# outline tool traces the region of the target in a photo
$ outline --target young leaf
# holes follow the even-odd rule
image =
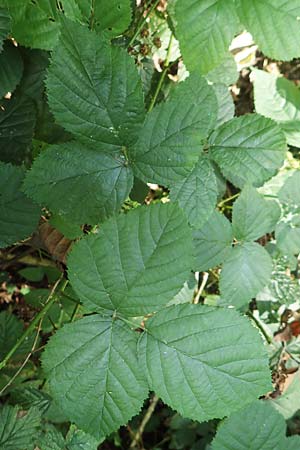
[[[249,185],[247,185],[242,191],[239,197],[235,202],[233,207],[232,222],[234,236],[239,240],[250,241],[258,239],[264,235],[273,231],[281,215],[281,210],[278,203],[275,201],[264,199],[263,195],[259,194],[256,189]]]
[[[153,182],[168,185],[186,177],[196,163],[201,153],[204,141],[210,131],[214,126],[217,114],[217,101],[213,90],[204,78],[197,75],[192,75],[178,86],[167,101],[159,104],[148,114],[138,140],[134,147],[129,149],[129,157],[137,176],[146,182]]]
[[[35,440],[38,434],[41,418],[40,411],[36,408],[32,408],[27,412],[25,416],[19,417],[18,412],[18,408],[6,405],[0,409],[0,448],[4,450],[11,450],[32,448]]]
[[[240,245],[236,245],[230,252],[223,266],[220,278],[220,285],[221,297],[231,305],[238,307],[242,306],[248,302],[266,285],[270,279],[272,271],[272,259],[263,247],[256,243],[251,242],[247,242]]]
[[[3,47],[3,42],[8,35],[10,31],[11,24],[11,20],[8,12],[7,9],[3,8],[0,5],[0,51],[2,51]]]
[[[206,73],[210,70],[219,65],[225,57],[230,43],[236,33],[238,26],[238,21],[233,0],[198,0],[191,3],[187,0],[176,1],[175,12],[175,17],[177,26],[176,31],[180,44],[184,61],[190,71],[200,69],[201,73]]]
[[[241,187],[248,182],[258,186],[275,174],[276,170],[279,169],[283,162],[286,149],[285,137],[280,129],[272,120],[256,114],[251,114],[235,118],[225,123],[214,132],[210,138],[211,154],[213,158],[219,165],[225,176],[236,186]]]
[[[108,2],[107,0],[97,0],[95,3],[94,0],[76,0],[87,23],[89,23],[90,27],[98,32],[104,31],[111,37],[118,36],[127,29],[130,24],[132,18],[131,1],[129,0],[112,0]]]
[[[9,100],[3,100],[0,109],[0,160],[6,162],[13,162],[20,165],[24,160],[31,142],[36,121],[36,111],[35,106],[32,100],[24,95],[18,95]]]
[[[54,212],[77,224],[95,224],[109,216],[118,210],[129,194],[133,181],[132,171],[126,164],[124,158],[104,153],[100,153],[77,142],[72,142],[64,144],[53,146],[42,153],[35,161],[24,182],[24,189],[27,195],[42,205],[46,205]]]
[[[300,92],[293,82],[290,81],[283,77],[279,78],[275,74],[271,74],[261,70],[253,70],[255,108],[257,112],[276,121],[285,134],[288,144],[298,147],[300,147]]]
[[[285,437],[286,427],[284,417],[277,412],[265,401],[260,401],[256,401],[245,408],[235,412],[220,425],[216,435],[212,443],[212,450],[222,450],[226,449],[235,450],[263,450],[268,450],[272,449],[281,450],[288,448],[290,438]]]
[[[136,355],[137,335],[126,325],[119,321],[97,315],[91,315],[71,324],[66,325],[53,336],[48,343],[42,359],[44,369],[49,379],[51,393],[65,415],[86,432],[98,439],[109,434],[128,422],[132,416],[138,413],[148,392],[147,384],[144,379]]]
[[[218,191],[217,186],[217,182],[213,167],[207,156],[205,154],[200,155],[199,159],[195,166],[185,179],[181,180],[176,183],[171,185],[170,197],[172,201],[177,201],[182,209],[185,211],[191,225],[200,228],[214,210],[217,200]]]
[[[255,41],[259,47],[267,56],[272,58],[286,61],[299,56],[299,47],[297,43],[300,39],[300,24],[299,20],[300,12],[300,6],[298,1],[274,0],[253,0],[250,2],[247,0],[236,0],[237,10],[240,20],[247,30],[252,34]],[[289,30],[288,34],[285,30]]]
[[[6,247],[29,236],[34,230],[37,225],[40,214],[40,209],[29,200],[20,190],[25,172],[23,168],[14,166],[0,162],[0,247]]]
[[[110,45],[103,36],[99,36],[86,28],[70,21],[65,21],[59,44],[53,53],[46,83],[50,108],[58,122],[66,129],[83,142],[91,143],[97,151],[113,152],[120,151],[122,146],[132,144],[136,139],[136,135],[144,120],[144,106],[141,82],[133,60],[124,49]],[[63,72],[61,65],[64,61]]]
[[[0,97],[2,97],[9,92],[12,93],[21,79],[23,71],[23,62],[19,50],[10,42],[5,42],[3,51],[0,54]]]
[[[78,242],[73,248],[68,259],[69,278],[74,289],[86,306],[92,310],[116,310],[128,316],[137,316],[155,311],[166,305],[180,289],[188,277],[193,264],[191,234],[185,217],[176,204],[156,204],[149,207],[141,207],[128,213],[109,220],[102,225],[97,235],[90,235]]]
[[[185,417],[201,422],[216,418],[221,418],[258,397],[270,388],[270,377],[267,358],[264,346],[258,333],[246,319],[233,310],[186,304],[169,307],[159,312],[146,322],[146,331],[140,339],[138,349],[140,361],[148,375],[149,387],[157,393],[162,399],[166,403]]]
[[[193,231],[193,236],[195,251],[195,267],[197,271],[203,271],[215,267],[224,262],[227,256],[230,252],[233,240],[233,236],[231,224],[225,216],[219,212],[214,211],[204,225],[199,229]]]

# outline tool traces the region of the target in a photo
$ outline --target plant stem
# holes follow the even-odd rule
[[[161,76],[149,106],[148,111],[149,112],[151,112],[156,102],[159,93],[168,70],[169,66],[169,61],[171,53],[172,46],[173,40],[173,35],[171,34],[166,57],[164,64],[164,68],[161,74]]]
[[[51,290],[46,302],[44,306],[38,314],[34,318],[28,327],[20,338],[0,363],[0,370],[4,368],[7,364],[10,359],[21,345],[32,333],[36,326],[39,322],[44,316],[55,301],[56,297],[54,295],[57,288],[63,278],[63,273],[60,278],[56,282]],[[61,289],[64,290],[69,280],[65,280]]]
[[[41,318],[38,324],[38,326],[35,338],[32,346],[30,351],[21,365],[17,371],[8,382],[1,390],[0,392],[0,396],[4,393],[7,388],[9,387],[22,371],[25,366],[34,352],[38,341],[39,334],[40,332],[43,319],[44,318]]]
[[[203,275],[201,284],[194,298],[193,303],[194,304],[198,304],[202,293],[205,287],[209,277],[209,273],[207,272],[203,272]]]
[[[137,444],[140,440],[145,428],[151,417],[159,400],[159,396],[154,395],[151,400],[150,404],[142,421],[131,443],[129,448],[132,449],[136,448]]]
[[[227,203],[228,202],[236,198],[240,195],[240,193],[236,193],[238,194],[235,194],[225,199],[218,203],[218,207],[220,207]]]
[[[260,321],[256,319],[252,312],[248,311],[246,314],[253,320],[265,338],[269,345],[270,344],[272,343],[272,339],[270,337],[266,332],[262,325],[261,325]]]
[[[138,25],[137,29],[132,37],[129,42],[128,47],[131,47],[134,42],[144,26],[147,21],[148,18],[157,6],[159,4],[160,0],[156,0],[153,4],[148,11],[146,15],[143,19]],[[143,18],[143,13],[142,16]]]

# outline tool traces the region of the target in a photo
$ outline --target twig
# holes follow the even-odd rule
[[[270,337],[266,332],[262,325],[261,325],[260,321],[256,319],[252,312],[248,311],[246,314],[253,320],[265,338],[269,345],[270,344],[272,343],[272,339]]]
[[[46,302],[44,306],[40,312],[36,315],[28,327],[20,338],[0,363],[0,370],[4,368],[7,364],[10,359],[21,345],[32,333],[35,327],[44,316],[55,301],[56,297],[54,295],[57,288],[63,278],[63,273],[56,282],[51,290]],[[66,279],[61,289],[64,290],[68,282]]]
[[[138,442],[140,441],[145,428],[152,415],[159,400],[159,396],[154,395],[143,419],[131,443],[129,448],[132,449],[136,448]]]
[[[32,346],[30,351],[20,367],[17,371],[8,382],[1,390],[0,393],[0,397],[5,391],[13,382],[21,372],[26,365],[32,355],[35,351],[35,348],[37,344],[39,335],[40,332],[43,319],[43,317],[42,317],[39,322],[37,332]]]
[[[198,304],[203,291],[205,287],[209,277],[209,273],[207,272],[203,272],[203,275],[201,284],[194,298],[193,303],[194,304]]]
[[[160,1],[161,0],[156,0],[150,8],[147,13],[143,20],[139,24],[136,31],[132,37],[129,42],[128,47],[131,47],[134,42],[144,26],[147,21],[148,18],[154,10],[158,5]],[[142,15],[143,17],[143,14]]]
[[[169,62],[171,54],[172,45],[173,41],[173,35],[171,34],[166,57],[164,64],[164,68],[162,72],[158,83],[154,94],[149,106],[148,111],[149,112],[151,112],[156,102],[159,93],[166,75],[169,68]]]

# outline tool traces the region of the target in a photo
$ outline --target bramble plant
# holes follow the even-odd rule
[[[0,447],[6,450],[93,449],[139,413],[152,390],[154,405],[160,400],[185,418],[201,422],[225,418],[209,448],[215,449],[251,449],[299,449],[300,437],[286,437],[286,415],[270,394],[273,390],[271,372],[282,368],[283,354],[273,338],[275,316],[283,304],[300,310],[296,260],[300,250],[300,184],[299,157],[300,93],[294,82],[257,68],[252,69],[255,112],[234,117],[234,107],[228,87],[239,78],[235,63],[228,49],[232,39],[246,29],[260,49],[268,58],[287,61],[300,56],[300,2],[251,0],[180,0],[136,2],[129,0],[0,0],[0,88],[1,92],[0,129],[0,244],[4,263],[2,275],[17,262],[23,264],[17,275],[28,282],[21,295],[28,308],[35,313],[24,332],[22,322],[8,310],[0,313],[0,390],[6,403],[0,411]],[[154,409],[150,412],[132,439],[131,448],[139,445],[143,429]],[[68,432],[52,425],[71,421]],[[26,259],[27,252],[41,257]],[[300,409],[300,399],[292,411]]]

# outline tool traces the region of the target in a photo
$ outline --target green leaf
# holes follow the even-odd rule
[[[212,85],[218,101],[218,114],[216,126],[217,127],[221,126],[224,123],[230,120],[234,117],[234,106],[233,99],[226,85],[220,83]]]
[[[29,152],[28,148],[29,148],[32,138],[34,130],[36,118],[36,112],[34,104],[31,99],[21,95],[11,97],[13,98],[9,100],[3,100],[0,109],[0,160],[6,162],[13,162],[19,164],[23,162],[25,157]]]
[[[112,46],[102,37],[84,27],[69,21],[65,21],[59,44],[53,53],[46,83],[50,108],[58,122],[67,130],[84,142],[91,143],[97,151],[114,152],[120,152],[122,147],[133,143],[144,119],[144,106],[141,82],[133,60],[124,49]],[[62,60],[65,64],[62,72]]]
[[[98,440],[97,440],[92,436],[78,429],[73,425],[71,425],[66,438],[67,440],[67,450],[97,450],[100,443],[98,438]]]
[[[251,300],[263,287],[267,285],[270,279],[272,271],[272,260],[266,250],[257,243],[246,242],[231,249],[222,269],[220,279],[220,285],[221,297],[229,304],[238,307],[242,306]]]
[[[227,87],[235,83],[239,77],[239,73],[237,69],[237,65],[232,55],[228,53],[228,55],[221,64],[214,69],[209,72],[206,76],[207,80],[214,84],[222,84]]]
[[[98,0],[95,2],[92,0],[76,0],[77,3],[85,19],[90,25],[91,29],[94,29],[98,32],[105,31],[111,37],[118,36],[127,29],[130,24],[132,18],[131,1],[129,0],[112,0],[108,3],[107,0]]]
[[[215,124],[217,112],[217,101],[212,87],[208,85],[205,79],[197,75],[192,75],[173,90],[168,100],[157,105],[147,116],[138,140],[134,147],[129,149],[129,156],[136,175],[146,182],[160,183],[166,185],[187,177],[201,154],[201,149],[208,134]]]
[[[40,214],[40,209],[31,202],[20,190],[25,172],[22,168],[0,162],[0,243],[0,247],[6,247],[29,236],[34,230],[37,225]]]
[[[5,9],[0,6],[0,51],[2,51],[3,47],[3,42],[8,35],[10,31],[11,25],[11,19],[7,10],[8,9]]]
[[[225,450],[223,449],[237,450],[268,450],[272,449],[277,450],[286,450],[289,439],[285,437],[286,427],[285,420],[280,414],[273,410],[271,406],[265,401],[261,400],[253,403],[243,409],[234,413],[219,426],[217,433],[212,443],[212,450]]]
[[[250,32],[261,51],[269,57],[276,59],[287,61],[299,56],[300,55],[298,42],[300,39],[300,23],[299,19],[300,13],[300,6],[298,0],[285,1],[287,0],[252,0],[250,4],[248,0],[236,0],[237,10],[240,20],[248,31]],[[289,30],[288,34],[285,30]]]
[[[259,194],[256,189],[249,185],[247,185],[242,191],[238,199],[234,203],[232,217],[233,235],[239,240],[251,241],[256,240],[264,235],[273,231],[281,215],[281,210],[278,203],[276,201],[264,199],[263,195]]]
[[[298,214],[296,215],[292,215],[287,218],[283,218],[277,225],[275,231],[276,243],[282,254],[287,255],[295,255],[299,254],[300,250],[300,215]]]
[[[60,28],[59,22],[57,20],[58,11],[54,8],[52,8],[54,2],[51,0],[44,0],[37,2],[33,2],[29,0],[7,0],[7,4],[12,20],[12,33],[16,40],[23,45],[29,47],[45,49],[52,49],[56,43]]]
[[[83,235],[83,231],[80,226],[77,225],[72,222],[67,221],[63,216],[56,214],[57,215],[52,215],[49,221],[50,225],[52,226],[58,230],[66,237],[71,240],[75,239]]]
[[[233,238],[232,228],[230,223],[226,217],[218,211],[214,211],[204,225],[198,230],[193,230],[193,236],[195,251],[195,267],[197,271],[204,271],[214,267],[224,262],[231,249]]]
[[[91,315],[71,324],[66,325],[53,336],[48,343],[42,360],[44,369],[49,379],[51,391],[54,399],[59,405],[64,414],[86,432],[98,438],[106,436],[128,422],[131,417],[139,412],[148,391],[136,356],[137,334],[130,330],[128,326],[119,321],[101,317],[97,315]]]
[[[58,2],[55,0],[6,0],[7,6],[12,19],[12,33],[15,39],[21,44],[27,47],[42,49],[47,50],[52,50],[56,45],[60,34],[61,26],[64,17],[63,10],[70,19],[77,20],[81,20],[81,15],[75,0],[61,0]]]
[[[299,188],[300,184],[300,170],[297,170],[286,180],[283,186],[279,191],[278,196],[280,203],[289,208],[296,210],[300,209],[300,192]]]
[[[176,1],[175,9],[176,27],[176,34],[179,40],[184,61],[189,71],[198,70],[205,73],[217,66],[224,60],[230,44],[238,28],[238,21],[233,0],[196,0],[192,4],[187,0]]]
[[[135,316],[146,314],[161,308],[174,297],[188,278],[192,264],[192,250],[191,233],[184,215],[177,205],[171,204],[156,204],[149,207],[141,207],[131,211],[125,215],[120,215],[109,220],[102,225],[97,235],[90,235],[75,244],[68,258],[69,278],[74,289],[86,306],[92,310],[116,310],[126,315]]]
[[[185,212],[191,225],[200,228],[214,210],[217,200],[218,191],[217,186],[217,182],[213,167],[206,154],[202,154],[195,166],[185,179],[179,181],[173,185],[171,185],[170,197],[172,201],[177,201],[179,205]]]
[[[18,412],[18,408],[6,405],[0,410],[0,446],[1,450],[16,450],[18,449],[31,450],[38,433],[41,419],[39,410],[36,408],[32,408],[27,412],[25,416],[19,417]]]
[[[275,74],[271,74],[261,70],[253,70],[255,108],[257,112],[276,121],[285,134],[288,144],[298,147],[300,147],[300,92],[294,83],[283,77],[279,78]]]
[[[283,209],[283,216],[276,228],[275,233],[277,244],[282,253],[294,255],[299,253],[300,249],[300,195],[299,191],[300,181],[300,171],[296,170],[285,182],[283,186],[278,193],[278,197]]]
[[[2,311],[0,314],[0,362],[2,360],[15,344],[20,336],[21,336],[23,331],[23,327],[22,322],[18,320],[16,316],[12,314],[7,311]]]
[[[215,418],[221,418],[258,397],[270,389],[270,374],[265,349],[258,332],[254,329],[247,319],[241,316],[234,310],[186,304],[167,308],[157,313],[145,323],[146,331],[140,339],[138,348],[140,363],[148,375],[149,388],[158,394],[165,403],[179,412],[182,416],[202,422]]]
[[[23,71],[23,63],[20,54],[19,50],[10,42],[5,42],[3,51],[0,54],[0,97],[2,97],[9,92],[12,93],[21,79]]]
[[[283,163],[286,149],[285,137],[280,129],[271,119],[255,114],[251,114],[235,118],[225,123],[214,132],[209,139],[212,157],[219,165],[225,176],[236,186],[241,187],[248,182],[258,186],[273,176]]]
[[[25,193],[37,202],[50,208],[50,210],[60,215],[68,221],[78,224],[94,224],[117,212],[129,194],[133,181],[131,169],[127,167],[124,159],[115,155],[100,153],[77,142],[71,142],[54,146],[41,153],[26,176],[24,187]]]

